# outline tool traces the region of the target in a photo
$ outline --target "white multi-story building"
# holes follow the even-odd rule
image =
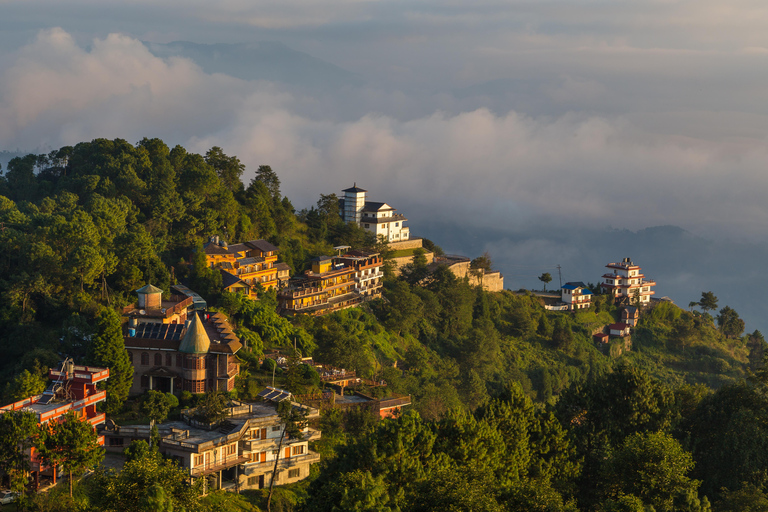
[[[408,220],[404,215],[395,213],[396,209],[383,202],[366,201],[366,190],[360,188],[355,185],[353,187],[343,190],[344,195],[341,201],[341,209],[342,219],[346,222],[355,222],[365,229],[374,233],[377,237],[387,242],[395,242],[410,239],[409,228],[404,226],[404,222]]]
[[[657,284],[651,278],[647,278],[640,272],[641,268],[633,263],[630,258],[624,258],[620,263],[609,263],[606,267],[613,273],[608,273],[603,275],[604,282],[600,284],[604,290],[614,296],[617,303],[622,304],[642,306],[649,304],[652,296],[655,292],[651,288]]]

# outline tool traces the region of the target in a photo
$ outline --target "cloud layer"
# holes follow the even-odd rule
[[[62,29],[41,31],[34,42],[20,49],[0,80],[0,148],[56,147],[98,137],[121,137],[133,142],[149,135],[202,152],[215,144],[240,157],[250,169],[269,163],[281,175],[285,191],[299,207],[314,203],[319,193],[336,192],[355,181],[371,191],[377,199],[390,201],[406,213],[424,220],[438,214],[440,219],[488,227],[503,222],[512,229],[543,221],[577,227],[610,225],[638,229],[649,225],[676,224],[695,230],[711,230],[765,238],[768,208],[761,196],[768,183],[764,170],[768,163],[766,140],[752,136],[728,137],[721,134],[687,134],[649,130],[638,112],[619,115],[573,112],[556,115],[529,115],[513,110],[500,113],[481,107],[461,112],[453,98],[443,101],[451,107],[409,118],[373,112],[351,117],[327,115],[318,99],[263,81],[245,81],[226,75],[206,73],[188,59],[154,57],[139,40],[115,33],[93,41],[87,48]],[[597,83],[566,77],[548,92],[555,98],[594,97],[606,94]],[[364,98],[379,95],[383,111],[399,101],[397,94],[384,94],[370,87],[343,93],[362,106]],[[682,126],[704,121],[717,124],[718,115],[701,113],[673,116]],[[763,118],[752,114],[756,130]]]

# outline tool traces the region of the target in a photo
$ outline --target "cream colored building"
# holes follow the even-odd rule
[[[259,394],[267,397],[267,401],[256,403],[231,402],[227,419],[215,425],[207,425],[195,420],[192,412],[182,413],[182,421],[167,422],[158,426],[160,437],[160,450],[164,455],[175,458],[193,479],[206,477],[206,488],[234,490],[260,489],[269,486],[276,461],[277,469],[275,484],[280,485],[296,482],[309,476],[310,466],[320,460],[319,454],[309,449],[309,442],[321,439],[320,431],[304,426],[302,437],[298,438],[284,437],[281,445],[280,440],[285,427],[276,411],[276,402],[293,399],[290,394],[279,389],[268,387]],[[118,427],[105,431],[107,449],[122,450],[134,439],[149,439],[149,425]],[[319,418],[319,410],[290,401],[293,407],[304,408],[308,413],[307,419]]]
[[[410,239],[409,228],[403,225],[407,219],[404,215],[395,213],[396,209],[386,203],[367,201],[366,196],[367,191],[355,185],[342,191],[344,195],[341,201],[341,211],[342,219],[346,222],[355,222],[365,229],[372,232],[379,238],[387,242],[397,242]]]

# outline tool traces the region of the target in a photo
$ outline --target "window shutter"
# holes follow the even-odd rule
[[[290,447],[287,447],[285,450],[285,458],[289,458],[290,456]]]

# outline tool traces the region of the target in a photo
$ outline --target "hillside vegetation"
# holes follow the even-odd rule
[[[45,372],[65,355],[113,368],[108,412],[119,412],[133,371],[125,358],[106,348],[121,346],[119,307],[135,301],[135,290],[149,282],[167,291],[173,282],[183,281],[230,317],[250,348],[240,352],[244,371],[236,392],[247,400],[269,381],[272,369],[257,364],[262,351],[277,349],[291,356],[295,344],[302,355],[388,383],[383,393],[411,394],[413,410],[396,421],[377,422],[330,413],[323,417],[322,469],[297,492],[294,507],[309,510],[645,510],[709,510],[705,494],[724,511],[734,499],[762,500],[768,466],[762,455],[735,461],[736,454],[756,453],[768,437],[759,408],[767,400],[760,377],[765,342],[759,332],[742,337],[717,324],[707,312],[685,311],[670,303],[659,303],[643,314],[627,352],[616,341],[601,349],[591,334],[620,318],[609,297],[597,295],[593,308],[575,313],[548,312],[532,293],[487,293],[441,267],[430,275],[418,259],[397,278],[387,272],[382,300],[322,317],[279,317],[275,292],[262,292],[258,302],[220,291],[220,276],[200,261],[202,242],[217,233],[231,243],[263,238],[278,246],[280,258],[297,273],[307,268],[311,257],[332,253],[332,246],[374,247],[390,259],[393,255],[365,231],[340,221],[336,195],[319,190],[317,205],[298,212],[281,192],[278,173],[263,165],[247,186],[240,181],[245,167],[216,147],[201,156],[150,138],[135,144],[100,139],[44,154],[12,159],[0,179],[0,377],[5,381],[4,402],[41,391]],[[277,379],[296,394],[319,388],[319,381],[310,369],[297,367]],[[723,440],[737,441],[724,425],[710,433],[704,428],[715,416],[749,429],[755,445],[722,448]],[[628,464],[644,464],[661,475],[652,483],[639,481],[623,469]],[[739,413],[735,418],[723,412],[727,407]]]

